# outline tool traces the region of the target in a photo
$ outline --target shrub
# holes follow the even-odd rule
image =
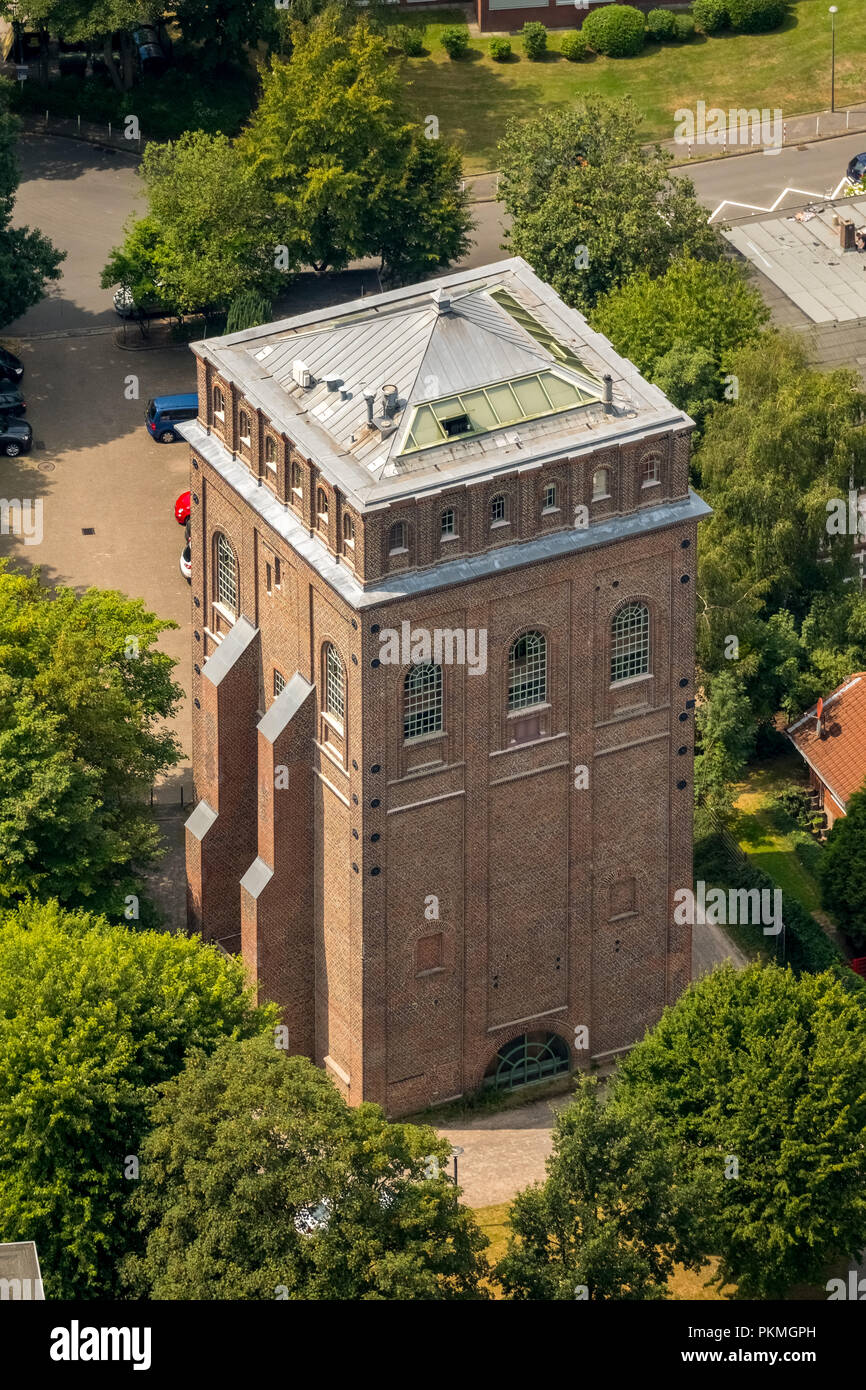
[[[646,17],[646,28],[649,36],[658,41],[671,40],[675,34],[675,17],[672,11],[658,8],[649,11]]]
[[[788,11],[787,0],[727,0],[727,8],[732,27],[742,32],[751,33],[763,32],[778,28],[783,23]]]
[[[522,35],[526,56],[531,60],[538,60],[547,52],[547,31],[543,23],[527,21],[523,26]]]
[[[730,22],[727,0],[694,0],[691,13],[699,30],[705,34],[713,34],[729,26]]]
[[[87,64],[87,59],[85,54],[73,53],[75,54],[63,54],[59,56],[58,64],[61,76],[71,75],[80,78],[84,77]]]
[[[645,27],[643,14],[633,6],[614,4],[590,13],[584,21],[582,31],[590,47],[597,52],[606,56],[616,57],[633,56],[641,51],[645,40]]]
[[[469,45],[469,32],[467,28],[454,25],[444,29],[441,36],[442,45],[452,60],[457,59],[467,52]]]
[[[569,61],[580,61],[586,54],[588,45],[587,40],[582,31],[573,31],[565,34],[560,43],[560,52]]]
[[[675,41],[682,42],[687,41],[694,35],[695,29],[695,21],[690,15],[684,14],[676,14],[674,17],[674,31],[673,36]]]
[[[511,44],[509,39],[499,36],[492,38],[490,42],[490,53],[492,58],[498,62],[503,62],[508,60],[511,56]]]
[[[392,27],[388,32],[388,42],[396,50],[407,56],[421,56],[424,51],[424,36],[422,30],[405,25],[398,25]]]

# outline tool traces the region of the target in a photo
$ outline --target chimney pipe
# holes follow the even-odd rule
[[[855,228],[852,219],[843,218],[840,222],[840,246],[842,250],[847,250],[854,249],[855,243]]]
[[[375,392],[368,389],[364,389],[363,394],[366,402],[367,414],[367,420],[368,424],[372,425],[374,421],[374,410]]]
[[[398,389],[396,385],[391,384],[387,384],[382,387],[383,399],[383,407],[386,418],[391,419],[396,415],[398,407]]]
[[[613,376],[609,373],[605,373],[603,377],[603,393],[602,402],[605,413],[612,413],[613,409]]]

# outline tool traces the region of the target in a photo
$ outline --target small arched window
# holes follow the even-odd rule
[[[317,517],[319,526],[326,529],[328,524],[328,497],[326,491],[322,488],[317,488]]]
[[[592,494],[593,500],[597,500],[605,498],[610,495],[610,470],[607,468],[598,468],[593,474],[593,481]]]
[[[303,497],[302,478],[300,465],[294,460],[291,465],[291,487],[292,491],[299,499]]]
[[[215,386],[212,393],[213,407],[213,411],[216,418],[224,421],[225,411],[225,399],[223,391],[219,386]]]
[[[344,545],[350,548],[354,548],[355,538],[355,527],[353,518],[347,512],[343,516],[343,537]]]
[[[558,510],[557,497],[557,487],[555,483],[546,484],[542,494],[543,512],[549,512]]]
[[[641,487],[647,487],[659,483],[661,472],[661,462],[658,453],[652,453],[643,458],[641,465]]]
[[[391,526],[389,534],[389,554],[401,553],[407,550],[407,539],[406,524],[403,522],[396,522]]]
[[[442,667],[436,663],[411,666],[405,677],[404,684],[404,740],[409,740],[433,733],[441,732],[443,727],[443,694]]]
[[[240,410],[238,420],[238,426],[241,443],[249,447],[251,440],[251,434],[250,417],[246,411]]]
[[[508,662],[508,710],[513,711],[544,703],[547,699],[547,644],[545,636],[538,632],[529,632],[518,637],[510,646]]]
[[[345,712],[345,671],[341,658],[332,643],[325,644],[323,655],[323,680],[324,692],[323,711],[342,729]]]
[[[621,608],[614,616],[611,626],[611,684],[650,673],[650,641],[649,612],[647,606],[641,603],[630,603]]]
[[[277,465],[277,447],[276,440],[268,434],[265,439],[265,450],[264,454],[266,466],[276,471]]]
[[[442,512],[440,520],[440,535],[443,540],[457,535],[456,526],[456,516],[453,509],[449,508]]]
[[[492,499],[490,505],[490,521],[491,525],[500,525],[508,521],[508,513],[507,498],[504,494],[499,494]]]
[[[234,550],[224,534],[218,533],[216,544],[216,601],[236,615],[238,611],[238,589],[237,562]]]

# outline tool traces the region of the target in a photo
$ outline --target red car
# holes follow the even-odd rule
[[[860,957],[849,961],[849,965],[852,970],[863,978],[866,978],[866,957]]]
[[[175,503],[175,516],[178,523],[184,526],[190,517],[191,505],[191,494],[189,490],[180,494]]]

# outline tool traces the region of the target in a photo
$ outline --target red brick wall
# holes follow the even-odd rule
[[[489,10],[488,0],[477,0],[477,18],[482,33],[500,32],[513,34],[521,29],[525,21],[537,21],[549,28],[570,29],[579,29],[588,12],[605,6],[592,0],[586,9],[578,10],[572,5],[557,5],[553,3],[538,7],[528,7],[510,10]],[[688,9],[686,4],[668,5],[659,5],[656,0],[627,0],[627,2],[645,13],[654,8]]]

